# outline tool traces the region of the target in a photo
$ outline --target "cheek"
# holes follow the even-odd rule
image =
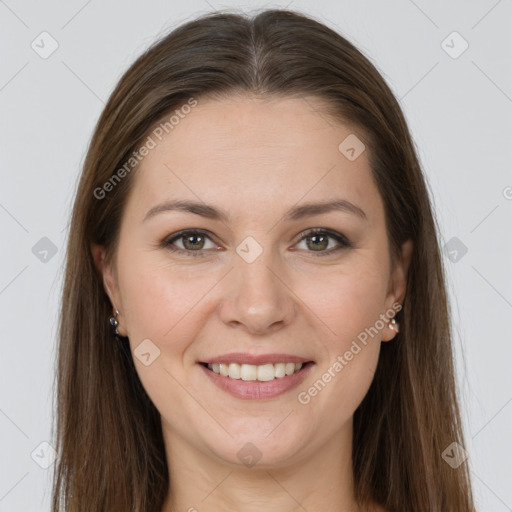
[[[127,259],[123,275],[119,274],[120,281],[123,285],[122,291],[130,344],[137,372],[142,383],[152,401],[160,412],[166,411],[170,415],[169,404],[185,403],[188,395],[183,392],[183,384],[187,379],[187,369],[183,367],[183,357],[192,340],[196,338],[198,327],[198,313],[202,311],[200,299],[212,285],[206,279],[199,282],[193,280],[190,275],[150,258],[144,258],[135,256]],[[146,366],[143,359],[138,356],[142,351],[142,346],[149,347],[145,352],[150,352],[151,363]],[[142,345],[143,340],[150,339],[153,344]]]
[[[386,275],[382,264],[378,262],[367,261],[362,264],[347,265],[342,271],[334,271],[316,275],[314,279],[309,279],[297,285],[298,294],[303,300],[307,307],[313,311],[317,319],[324,325],[327,338],[331,340],[331,344],[341,350],[354,338],[360,333],[374,325],[383,309],[385,301],[387,285]]]
[[[177,330],[177,326],[192,308],[199,298],[197,287],[191,285],[191,280],[181,272],[160,262],[155,262],[152,258],[135,254],[131,257],[126,257],[124,266],[120,266],[120,272],[119,276],[122,287],[123,301],[128,332],[134,340],[147,338],[154,339],[159,345],[172,336],[173,332]]]
[[[203,326],[214,313],[216,305],[220,301],[218,285],[223,273],[209,271],[205,265],[202,270],[190,265],[173,265],[164,259],[146,255],[135,255],[125,260],[124,274],[118,274],[122,285],[123,303],[126,314],[126,325],[133,351],[142,340],[149,338],[161,349],[161,362],[176,369],[179,360],[183,359],[188,348],[197,337]]]
[[[127,277],[124,282],[124,292],[126,299],[126,317],[127,327],[130,337],[153,337],[159,339],[175,324],[175,317],[179,315],[183,303],[178,300],[179,294],[172,290],[166,277],[149,271],[143,271]],[[166,310],[164,313],[164,305],[166,305]]]
[[[316,397],[318,407],[330,409],[333,402],[341,407],[331,411],[334,416],[343,415],[338,421],[345,420],[358,406],[367,392],[372,380],[378,361],[380,351],[382,330],[385,325],[378,317],[383,311],[387,285],[384,263],[374,258],[373,262],[368,259],[364,264],[351,266],[349,270],[332,274],[327,278],[317,279],[314,287],[312,280],[308,287],[303,287],[301,292],[305,302],[314,312],[321,330],[325,334],[320,338],[325,356],[319,369],[319,375],[315,375],[315,383],[319,379],[326,384],[318,383],[317,390],[309,388]]]

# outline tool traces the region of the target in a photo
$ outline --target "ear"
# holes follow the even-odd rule
[[[111,301],[114,313],[116,309],[119,310],[119,314],[118,318],[119,323],[118,330],[121,335],[126,336],[122,328],[121,313],[123,309],[115,270],[112,265],[106,261],[106,252],[103,246],[95,244],[91,244],[91,251],[93,258],[94,264],[103,281],[105,291]]]
[[[390,279],[388,291],[386,298],[386,309],[392,309],[393,304],[398,303],[402,305],[406,294],[407,280],[408,273],[413,251],[413,243],[411,239],[409,239],[402,244],[400,256],[393,269]],[[383,332],[382,341],[389,341],[393,339],[396,333],[397,332],[386,326]]]

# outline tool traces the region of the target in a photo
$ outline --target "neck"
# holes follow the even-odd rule
[[[169,494],[161,512],[216,512],[220,510],[228,512],[259,512],[263,509],[269,512],[294,512],[298,510],[317,511],[361,512],[354,498],[351,449],[352,445],[352,421],[340,433],[330,438],[328,442],[316,447],[312,453],[304,453],[304,457],[288,463],[265,465],[262,461],[251,467],[220,459],[191,445],[163,422],[163,428],[170,478]]]

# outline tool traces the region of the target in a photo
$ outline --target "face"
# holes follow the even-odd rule
[[[353,143],[359,132],[322,115],[319,100],[283,98],[262,101],[249,97],[234,97],[224,100],[199,100],[196,107],[162,138],[140,163],[124,213],[114,265],[101,267],[102,248],[94,248],[95,258],[103,273],[108,294],[119,311],[120,333],[128,336],[138,376],[159,412],[166,437],[210,458],[240,466],[247,456],[258,457],[260,466],[301,462],[345,429],[370,386],[378,360],[381,341],[391,340],[396,333],[387,324],[404,296],[410,245],[403,246],[404,260],[391,269],[383,203],[371,175],[367,150],[351,152],[346,138]],[[198,203],[195,208],[170,209],[171,201]],[[307,208],[314,204],[338,202],[338,208]]]

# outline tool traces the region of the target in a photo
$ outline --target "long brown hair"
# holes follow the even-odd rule
[[[114,341],[107,321],[113,309],[91,255],[91,243],[103,245],[111,262],[116,250],[121,218],[136,166],[105,193],[97,193],[130,158],[155,124],[192,98],[224,97],[241,92],[265,96],[313,96],[324,100],[333,119],[360,127],[368,146],[372,173],[385,205],[387,231],[393,255],[398,255],[402,243],[410,238],[414,244],[403,308],[398,315],[401,327],[393,342],[383,344],[373,383],[354,416],[353,465],[356,497],[362,505],[375,501],[390,511],[441,512],[469,512],[474,508],[467,462],[454,469],[442,458],[443,451],[454,441],[464,446],[455,380],[444,273],[429,193],[404,116],[389,87],[371,62],[344,37],[303,13],[285,10],[267,10],[253,16],[225,11],[201,16],[178,27],[145,51],[121,78],[99,119],[86,156],[72,212],[59,327],[55,445],[58,455],[54,468],[53,512],[160,512],[169,489],[169,477],[159,415],[138,378],[128,344]]]

